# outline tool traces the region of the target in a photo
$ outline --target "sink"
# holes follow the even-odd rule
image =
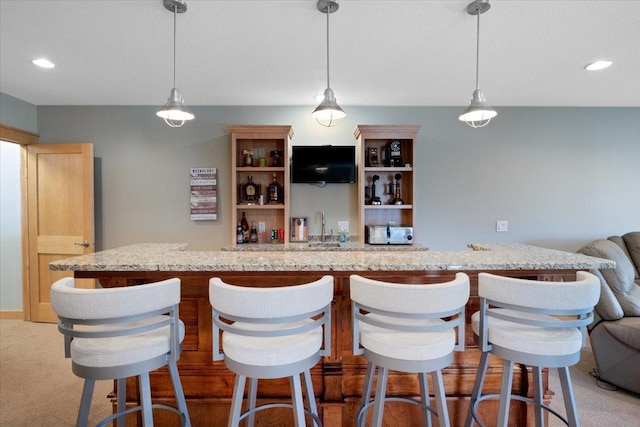
[[[309,243],[309,248],[339,248],[340,244],[337,242],[311,242],[313,243]]]

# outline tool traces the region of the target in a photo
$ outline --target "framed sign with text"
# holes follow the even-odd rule
[[[217,168],[191,168],[190,173],[190,220],[217,220]]]

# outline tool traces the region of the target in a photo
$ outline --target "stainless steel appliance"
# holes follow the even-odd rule
[[[374,245],[409,245],[413,244],[413,227],[405,226],[398,226],[387,224],[389,225],[369,225],[365,226],[365,242]]]

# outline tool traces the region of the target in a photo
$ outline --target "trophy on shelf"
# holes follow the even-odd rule
[[[376,195],[376,186],[375,182],[379,180],[379,176],[377,175],[373,175],[372,179],[371,192],[371,199],[370,204],[373,205],[380,205],[382,204],[381,199],[377,196]]]
[[[401,197],[400,181],[402,177],[400,173],[397,173],[394,175],[395,181],[394,198],[391,203],[391,204],[396,205],[402,205],[405,203],[404,202]]]

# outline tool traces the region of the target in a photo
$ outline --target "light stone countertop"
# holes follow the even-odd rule
[[[477,250],[443,251],[417,250],[411,251],[397,251],[393,249],[372,251],[362,250],[341,251],[337,250],[287,251],[187,251],[188,244],[179,243],[169,244],[137,244],[56,261],[50,263],[50,269],[58,271],[258,271],[415,271],[462,270],[546,270],[615,268],[615,262],[583,255],[521,244],[498,244],[468,245]]]

